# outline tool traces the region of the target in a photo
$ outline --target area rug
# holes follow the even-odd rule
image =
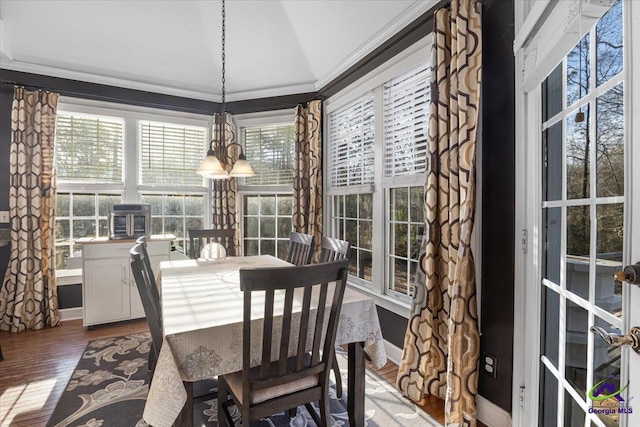
[[[104,427],[108,426],[127,427],[142,427],[148,425],[141,419],[149,386],[149,375],[147,363],[151,342],[148,332],[90,341],[81,358],[47,425],[49,427]],[[367,368],[366,381],[365,426],[407,426],[434,427],[442,425],[400,395],[390,384]],[[204,398],[194,400],[194,422],[196,426],[217,427],[217,400]],[[261,421],[260,425],[275,427],[293,426],[300,427],[315,425],[305,408],[301,407],[293,419],[285,412]],[[331,406],[332,426],[348,425],[346,402],[336,398],[333,388],[331,394]],[[346,385],[347,362],[345,353],[337,352],[343,377],[344,397],[348,392]]]

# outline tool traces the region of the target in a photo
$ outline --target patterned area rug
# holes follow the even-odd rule
[[[147,363],[151,340],[148,333],[142,333],[90,341],[48,423],[47,427],[98,427],[102,426],[141,427],[148,425],[141,418],[149,386],[149,375]],[[365,426],[408,426],[435,427],[441,425],[401,396],[390,384],[376,374],[367,369],[366,381]],[[217,426],[217,403],[215,399],[200,398],[195,400],[194,409],[195,426]],[[315,425],[305,408],[301,407],[293,420],[288,413],[281,413],[262,421],[261,425],[275,427],[285,426],[300,427]],[[332,389],[331,394],[332,400],[331,404],[332,426],[349,425],[345,402],[337,399]],[[347,362],[345,353],[337,353],[344,379],[342,385],[346,387]]]

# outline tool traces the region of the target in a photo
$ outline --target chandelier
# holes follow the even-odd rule
[[[224,179],[238,177],[249,177],[256,176],[245,156],[241,145],[234,141],[227,145],[225,139],[226,124],[227,120],[226,115],[226,99],[225,76],[226,65],[225,50],[225,40],[226,32],[225,19],[226,15],[225,10],[225,0],[222,0],[222,102],[221,112],[216,116],[214,126],[214,134],[210,142],[208,151],[206,156],[198,168],[197,173],[208,179]],[[238,158],[233,164],[227,150],[233,146],[237,146],[240,151]],[[227,172],[228,166],[232,166],[231,172]]]

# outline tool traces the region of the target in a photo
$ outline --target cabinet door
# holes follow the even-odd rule
[[[130,298],[131,290],[138,291],[132,288],[130,280],[128,259],[108,259],[84,260],[84,290],[83,294],[84,322],[85,326],[122,320],[130,318]]]

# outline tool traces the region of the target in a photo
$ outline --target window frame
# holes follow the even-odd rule
[[[515,160],[516,176],[515,229],[520,232],[516,235],[514,290],[514,327],[513,358],[514,362],[512,396],[514,425],[524,425],[530,420],[539,418],[539,409],[541,366],[541,338],[537,326],[541,325],[542,283],[540,246],[541,208],[543,191],[541,183],[542,159],[541,151],[542,143],[541,123],[543,122],[541,84],[591,28],[601,16],[592,10],[574,10],[569,2],[559,2],[548,5],[544,1],[529,8],[519,2],[515,2],[516,34],[514,45],[516,57],[516,109]],[[636,7],[636,2],[623,2],[624,72],[625,82],[629,82],[640,64],[637,57],[631,54],[632,44],[640,39],[640,27],[631,25],[640,15],[640,8]],[[638,126],[640,115],[636,109],[632,115],[631,102],[625,102],[625,133]],[[624,85],[626,100],[640,99],[637,95],[640,91],[636,85]],[[574,111],[583,101],[566,107],[563,93],[562,110]],[[603,7],[596,2],[587,2],[584,7]],[[622,309],[628,314],[631,307],[628,300]],[[562,411],[565,399],[563,394],[557,410]],[[624,203],[631,205],[632,198],[627,198]],[[624,230],[624,236],[631,236],[628,230]],[[625,329],[631,325],[623,322]],[[599,87],[590,90],[597,93]],[[565,32],[556,30],[565,27]],[[631,164],[630,158],[626,166]]]
[[[389,214],[389,195],[392,188],[424,185],[427,172],[391,177],[384,177],[384,135],[383,84],[422,64],[430,65],[430,54],[433,37],[431,33],[349,86],[331,97],[324,104],[324,136],[329,134],[329,115],[334,112],[352,103],[369,92],[374,93],[374,183],[354,186],[338,187],[331,187],[328,180],[325,188],[323,213],[325,235],[336,235],[332,218],[334,196],[369,192],[373,193],[373,210],[374,214],[372,232],[372,279],[370,283],[352,276],[347,280],[350,286],[372,297],[377,305],[406,318],[409,317],[412,298],[394,291],[387,287],[389,239],[386,221]],[[328,159],[329,147],[327,137],[323,142],[324,157]],[[326,161],[323,167],[325,177],[329,177],[330,169]]]
[[[139,203],[143,194],[174,194],[185,195],[190,194],[203,196],[203,212],[204,216],[203,227],[208,228],[211,224],[210,206],[211,202],[211,183],[203,178],[203,186],[142,185],[140,165],[141,159],[141,142],[139,138],[140,122],[147,121],[164,123],[181,126],[191,126],[202,127],[206,129],[202,150],[202,157],[204,158],[210,141],[213,118],[205,115],[121,104],[61,96],[58,105],[58,111],[72,114],[116,117],[124,120],[124,134],[122,155],[123,171],[123,183],[88,183],[57,180],[57,193],[101,193],[120,194],[122,203]]]

